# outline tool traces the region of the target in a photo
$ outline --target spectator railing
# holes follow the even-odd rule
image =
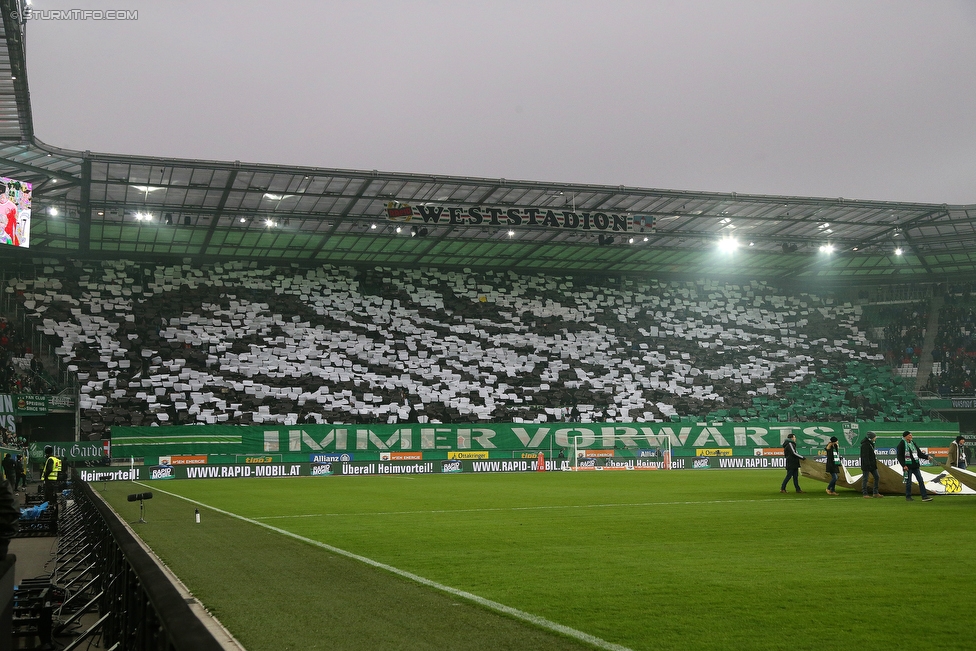
[[[103,647],[134,650],[173,651],[221,651],[240,647],[222,643],[189,605],[185,595],[171,582],[166,573],[109,506],[89,485],[76,477],[74,481],[74,499],[84,515],[80,519],[88,529],[86,533],[98,559],[101,584],[98,589],[103,593],[99,606]]]

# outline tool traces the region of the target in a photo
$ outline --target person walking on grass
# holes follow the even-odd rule
[[[960,435],[950,444],[948,459],[949,466],[965,470],[967,467],[967,463],[965,451],[965,440],[964,436]]]
[[[860,459],[862,474],[862,494],[864,498],[871,498],[869,491],[869,473],[873,476],[874,482],[873,497],[878,498],[884,497],[879,493],[879,483],[880,479],[878,469],[875,448],[875,442],[876,436],[874,432],[869,432],[861,444],[860,453]]]
[[[903,470],[904,476],[906,501],[912,501],[912,477],[914,476],[918,484],[922,500],[925,502],[932,501],[932,497],[928,495],[920,469],[920,459],[929,459],[927,454],[921,451],[913,441],[913,434],[909,431],[905,431],[896,449],[897,459]]]
[[[783,447],[786,464],[786,476],[783,481],[781,487],[781,493],[787,493],[786,486],[792,477],[796,493],[802,493],[798,481],[799,468],[800,466],[799,462],[806,458],[798,454],[796,447],[796,439],[794,434],[789,433]]]
[[[826,491],[828,495],[840,495],[834,490],[839,477],[841,459],[840,461],[838,438],[835,436],[831,436],[829,442],[826,447],[826,470],[831,476],[831,480],[828,485]]]

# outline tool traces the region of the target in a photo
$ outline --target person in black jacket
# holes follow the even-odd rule
[[[826,491],[828,495],[840,495],[835,491],[836,483],[839,477],[841,459],[840,461],[838,438],[832,435],[826,447],[826,470],[831,476],[831,480],[828,484]]]
[[[12,492],[15,492],[16,488],[15,488],[17,479],[16,464],[11,454],[10,453],[6,453],[1,463],[5,479],[10,486]]]
[[[24,459],[24,455],[17,455],[15,462],[17,477],[17,482],[15,482],[15,489],[21,486],[26,492],[27,486],[27,477]]]
[[[795,434],[789,433],[783,447],[787,473],[782,483],[781,489],[780,493],[787,493],[786,487],[789,481],[792,478],[797,494],[803,492],[798,484],[799,462],[805,458],[797,453]]]
[[[872,498],[869,494],[869,473],[874,476],[874,486],[873,497],[878,498],[883,497],[879,491],[879,481],[880,481],[875,450],[875,442],[876,436],[874,432],[869,432],[862,442],[860,449],[860,459],[862,474],[862,494],[864,498]]]
[[[932,501],[932,497],[928,495],[920,470],[920,459],[929,459],[928,455],[921,451],[912,441],[913,437],[910,431],[904,431],[902,439],[898,444],[896,451],[898,461],[903,468],[906,496],[906,501],[912,501],[911,491],[913,474],[919,486],[922,501]]]
[[[9,484],[2,482],[0,485],[0,558],[6,557],[10,540],[16,536],[17,530],[16,522],[20,519],[20,511],[16,506],[13,492],[9,489]]]

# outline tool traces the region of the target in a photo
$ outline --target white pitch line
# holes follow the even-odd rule
[[[475,603],[489,609],[581,641],[608,651],[633,651],[627,647],[610,642],[583,632],[479,596],[474,594],[435,582],[426,578],[374,560],[283,529],[212,506],[141,482],[134,483],[222,514],[275,532],[388,572],[420,584]]]
[[[465,509],[445,509],[379,512],[327,513],[272,516],[255,517],[256,520],[290,519],[320,517],[341,517],[418,515],[491,512],[503,512],[553,510],[629,507],[724,504],[743,503],[776,502],[785,501],[780,498],[764,498],[762,499],[682,501],[631,503],[616,503],[577,505],[553,505],[518,507],[477,508]]]

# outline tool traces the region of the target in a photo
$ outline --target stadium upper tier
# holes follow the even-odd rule
[[[15,294],[37,326],[58,343],[56,352],[80,377],[83,429],[88,436],[100,436],[107,426],[188,423],[406,422],[553,421],[577,416],[584,421],[653,421],[710,418],[794,420],[923,419],[914,395],[901,387],[885,360],[880,324],[868,322],[861,306],[825,295],[790,293],[758,280],[742,286],[705,280],[686,282],[419,269],[265,266],[254,263],[160,266],[132,261],[69,262],[50,260],[7,282],[6,292]]]
[[[0,175],[31,184],[30,252],[0,246],[0,258],[22,261],[38,254],[121,259],[147,255],[177,261],[188,255],[196,261],[256,260],[268,265],[284,263],[490,269],[562,274],[599,273],[653,274],[659,278],[813,279],[822,282],[942,280],[976,274],[976,206],[763,195],[729,191],[701,192],[612,185],[536,181],[138,156],[61,149],[38,141],[34,132],[24,44],[27,24],[15,0],[0,0],[3,21],[0,47]]]
[[[2,256],[70,255],[121,259],[143,254],[178,261],[189,255],[197,261],[255,260],[268,264],[284,263],[492,269],[510,269],[522,272],[654,274],[659,277],[794,278],[836,282],[925,279],[972,275],[976,268],[976,207],[664,190],[634,187],[568,184],[144,157],[61,150],[35,141],[0,142],[0,174],[33,184],[31,252],[0,250]]]

